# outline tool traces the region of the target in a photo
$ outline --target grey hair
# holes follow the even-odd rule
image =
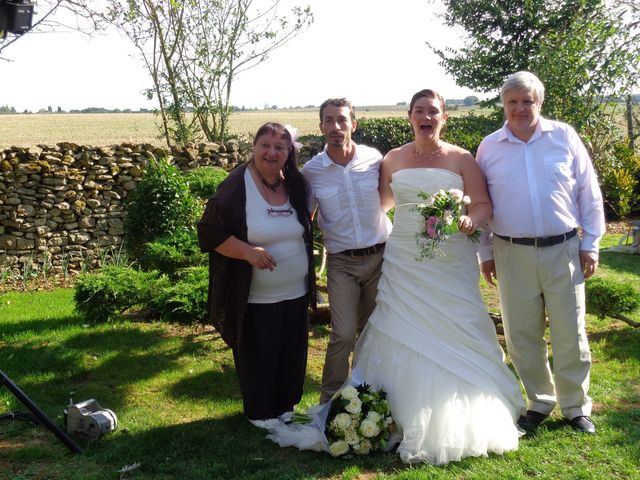
[[[544,86],[537,76],[530,72],[526,71],[519,71],[509,76],[503,84],[500,94],[500,98],[504,103],[504,97],[507,91],[514,89],[522,89],[532,93],[536,101],[541,105],[544,100],[544,94],[545,90]]]

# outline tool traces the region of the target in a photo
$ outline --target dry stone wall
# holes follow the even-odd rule
[[[136,187],[150,158],[167,158],[185,172],[198,166],[211,165],[231,169],[250,153],[251,144],[235,141],[224,143],[209,143],[169,150],[155,146],[127,144],[105,147],[82,146],[69,143],[59,143],[55,146],[40,145],[35,149],[13,147],[0,152],[0,272],[1,280],[10,276],[19,277],[29,273],[68,274],[94,268],[104,261],[107,255],[119,252],[123,242],[123,223],[125,215],[125,199]]]

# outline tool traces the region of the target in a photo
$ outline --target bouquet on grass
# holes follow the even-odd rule
[[[391,434],[397,430],[391,414],[384,389],[375,390],[369,385],[364,383],[354,387],[350,385],[344,387],[336,393],[328,404],[320,404],[311,418],[308,414],[294,413],[291,422],[298,425],[311,423],[324,430],[322,437],[326,438],[326,449],[333,457],[347,456],[353,453],[360,455],[366,455],[373,451],[385,449],[389,444]],[[316,450],[316,446],[311,446],[311,442],[306,442],[307,448]],[[295,443],[279,443],[283,446],[288,446]],[[315,422],[319,420],[323,422],[319,425]],[[311,438],[310,434],[306,435]]]
[[[469,196],[464,196],[460,189],[451,189],[447,191],[441,189],[432,195],[421,191],[417,194],[425,202],[418,204],[415,208],[425,220],[424,230],[416,234],[418,247],[420,247],[420,252],[416,260],[432,259],[439,251],[439,242],[448,239],[450,235],[459,232],[458,223],[461,217],[466,211],[466,207],[470,202]],[[468,235],[468,239],[474,242],[479,241],[480,231],[476,230],[473,234]]]
[[[373,451],[385,449],[391,433],[395,430],[395,426],[386,397],[386,393],[381,389],[377,391],[365,383],[357,386],[346,386],[334,395],[325,426],[325,432],[329,445],[329,453],[336,457],[352,453],[360,455],[366,455]]]

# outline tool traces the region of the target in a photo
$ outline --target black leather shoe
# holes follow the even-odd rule
[[[539,412],[531,410],[527,410],[526,414],[519,417],[517,424],[521,427],[526,430],[533,430],[537,428],[544,420],[548,418],[548,415],[543,414]]]
[[[587,416],[577,416],[572,419],[568,420],[568,422],[574,430],[585,433],[589,433],[593,434],[597,431],[595,425],[591,419]]]

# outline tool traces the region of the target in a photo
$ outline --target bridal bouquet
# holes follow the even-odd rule
[[[432,195],[421,191],[417,195],[425,202],[416,206],[416,210],[424,217],[425,223],[424,230],[416,234],[418,247],[420,247],[420,253],[416,260],[421,260],[433,258],[439,250],[439,243],[455,233],[459,232],[458,223],[460,218],[470,201],[469,196],[464,196],[462,191],[458,189],[451,189],[447,191],[441,189]],[[477,230],[472,234],[468,236],[469,240],[477,242],[481,233]]]
[[[375,390],[365,383],[356,387],[350,386],[345,387],[334,395],[325,426],[325,432],[329,445],[329,453],[336,457],[344,455],[352,452],[359,455],[366,455],[373,451],[384,449],[391,433],[395,430],[395,426],[386,397],[386,393],[382,390]]]

